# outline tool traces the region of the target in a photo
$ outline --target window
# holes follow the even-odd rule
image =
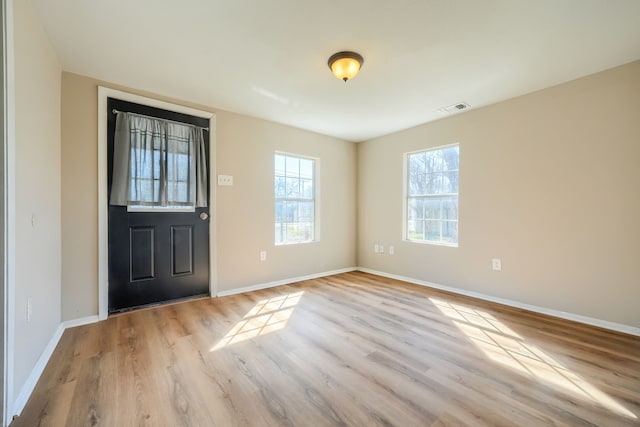
[[[405,236],[407,240],[420,242],[444,244],[458,246],[458,202],[459,180],[459,144],[434,149],[406,154],[406,202],[405,215],[406,221]]]
[[[117,112],[116,131],[114,139],[114,160],[111,204],[127,206],[127,210],[188,210],[193,211],[195,207],[207,207],[207,186],[206,153],[202,129],[194,126],[129,113]]]
[[[193,184],[192,151],[188,138],[175,134],[165,139],[151,137],[151,144],[132,144],[131,150],[129,200],[137,201],[128,207],[135,209],[161,207],[167,209],[193,208],[195,204],[190,195]],[[144,140],[145,132],[132,127],[132,140],[137,141]],[[161,181],[161,175],[165,177]],[[134,134],[137,138],[133,138]]]
[[[286,154],[276,153],[274,159],[275,222],[275,245],[315,241],[315,178],[316,160]]]

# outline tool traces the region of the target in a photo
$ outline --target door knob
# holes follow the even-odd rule
[[[208,219],[208,214],[206,212],[202,212],[202,214],[201,212],[199,216],[200,218],[200,219],[204,221],[204,220]]]

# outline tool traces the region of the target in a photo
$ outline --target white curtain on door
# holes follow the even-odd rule
[[[124,112],[117,112],[114,142],[113,176],[110,200],[111,205],[162,207],[207,207],[207,184],[206,151],[204,143],[203,128]]]

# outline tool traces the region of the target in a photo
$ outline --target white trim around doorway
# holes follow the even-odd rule
[[[4,175],[4,184],[3,199],[1,206],[4,211],[3,238],[2,286],[3,297],[2,302],[2,329],[1,337],[3,341],[1,363],[2,374],[1,411],[0,417],[2,426],[8,426],[14,413],[15,404],[14,397],[14,376],[15,294],[15,228],[16,223],[15,214],[15,182],[16,178],[15,163],[16,142],[15,137],[15,72],[13,0],[2,1],[2,47],[3,53],[2,64],[3,70],[2,81],[4,96],[2,100],[2,111],[4,122],[2,151],[3,149],[3,164],[1,168]]]
[[[215,162],[216,144],[216,126],[214,113],[195,109],[126,92],[109,88],[98,86],[98,233],[99,241],[98,254],[99,320],[107,319],[108,313],[108,224],[107,183],[108,179],[107,160],[107,98],[114,98],[194,116],[209,119],[209,149],[210,154],[209,211],[211,222],[209,240],[209,288],[211,296],[215,296],[217,292],[216,267],[216,239],[215,228],[216,220],[215,216],[216,172]]]

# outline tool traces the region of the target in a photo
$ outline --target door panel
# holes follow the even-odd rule
[[[130,227],[130,277],[129,282],[153,279],[155,275],[155,227]]]
[[[193,274],[193,226],[171,226],[171,254],[172,276],[188,275]]]
[[[128,211],[126,206],[109,205],[109,312],[116,312],[142,306],[209,294],[209,208],[196,208],[194,212],[152,212]],[[194,124],[203,127],[209,126],[207,120],[118,100],[108,99],[108,146],[109,192],[111,187],[113,164],[113,142],[115,123],[114,109]],[[208,133],[205,133],[205,142],[208,142]],[[209,147],[206,143],[207,161]]]
[[[200,212],[206,212],[207,208],[197,208],[195,213],[185,212],[127,212],[126,207],[120,206],[110,206],[109,221],[110,258],[109,285],[109,306],[111,312],[152,304],[209,294],[209,252],[208,247],[209,219],[201,220],[198,216]]]

